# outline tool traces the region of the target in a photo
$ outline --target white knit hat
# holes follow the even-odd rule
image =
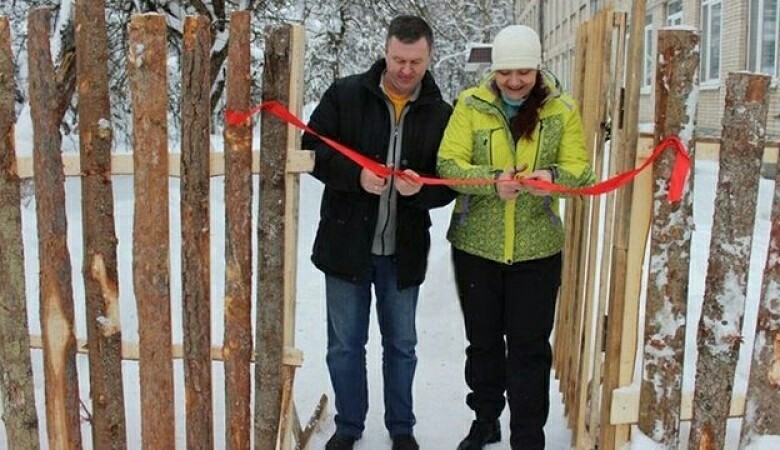
[[[541,64],[541,45],[539,36],[533,29],[523,25],[511,25],[504,28],[496,35],[492,45],[492,61],[491,70],[538,69]]]

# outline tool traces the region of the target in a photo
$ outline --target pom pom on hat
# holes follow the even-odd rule
[[[541,65],[541,45],[539,36],[532,28],[522,25],[511,25],[504,28],[496,35],[492,45],[492,61],[491,70],[539,69]]]

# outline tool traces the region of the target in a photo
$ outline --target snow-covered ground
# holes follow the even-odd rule
[[[428,278],[421,291],[418,311],[419,359],[415,390],[415,405],[418,422],[415,432],[423,450],[452,450],[468,430],[472,416],[464,401],[467,390],[463,378],[464,351],[466,343],[452,276],[449,247],[444,236],[452,207],[433,211],[432,244]],[[319,211],[320,183],[305,174],[301,182],[298,289],[296,335],[296,346],[304,352],[304,364],[297,374],[295,394],[297,409],[305,423],[322,393],[331,394],[325,362],[325,310],[323,296],[323,277],[310,263],[309,256]],[[114,182],[123,334],[124,340],[138,340],[137,319],[132,291],[131,241],[133,208],[132,176],[116,176]],[[714,162],[701,162],[697,164],[695,208],[696,231],[694,235],[689,325],[697,322],[702,297],[717,168]],[[223,178],[217,177],[212,180],[212,335],[216,346],[222,343],[222,302],[224,286],[224,221]],[[368,352],[370,386],[370,407],[364,436],[356,448],[364,450],[390,448],[390,440],[382,423],[381,372],[381,348],[374,318]],[[67,180],[68,235],[72,262],[78,338],[85,338],[80,215],[80,183],[76,178]],[[34,199],[27,199],[23,205],[28,306],[31,333],[39,335],[36,224]],[[140,412],[137,362],[125,362],[123,366],[129,448],[140,448]],[[760,207],[751,273],[759,275],[763,269],[769,229],[769,207],[773,182],[761,180]],[[557,382],[552,382],[552,409],[546,430],[549,450],[569,449],[571,436],[564,417]],[[180,291],[180,245],[175,241],[171,249],[171,280],[174,339],[181,343]],[[224,422],[224,382],[221,363],[214,364],[215,434],[218,448],[223,448]],[[177,448],[184,448],[183,372],[181,362],[175,362],[177,414]],[[41,351],[33,350],[36,393],[42,436],[45,432],[43,377]],[[178,180],[171,179],[170,203],[171,239],[180,237]],[[750,331],[754,325],[760,286],[759,276],[750,279],[745,325]],[[326,417],[312,439],[312,449],[321,449],[334,430],[332,401]],[[79,367],[82,398],[89,403],[87,357],[79,356]],[[491,450],[508,449],[508,411],[502,416],[503,442],[486,447]],[[747,360],[742,357],[735,387],[744,391],[747,377]],[[690,326],[686,357],[692,364],[696,348],[694,326]],[[654,447],[637,436],[631,448],[646,450]],[[686,370],[684,388],[692,391],[693,365]],[[732,447],[739,430],[739,420],[733,420],[730,437]],[[86,448],[91,448],[89,427],[85,424],[82,430]],[[742,355],[750,354],[753,339],[746,338]],[[0,426],[0,449],[5,446],[5,430]]]

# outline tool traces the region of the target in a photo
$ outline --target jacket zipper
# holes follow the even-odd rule
[[[540,118],[539,123],[539,131],[537,141],[534,163],[532,170],[533,171],[537,170],[538,162],[540,154],[541,144],[543,132],[543,123]]]

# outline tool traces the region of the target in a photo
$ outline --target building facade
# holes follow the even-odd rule
[[[644,32],[645,36],[639,121],[648,126],[653,122],[655,59],[658,32],[661,28],[673,26],[689,26],[700,30],[700,73],[699,98],[696,121],[697,137],[719,137],[725,94],[725,81],[730,72],[747,71],[772,75],[769,114],[767,121],[767,141],[780,139],[780,98],[777,94],[780,75],[780,53],[778,47],[780,36],[780,0],[647,0]],[[630,11],[631,0],[606,1],[600,0],[516,0],[516,22],[530,26],[538,30],[542,39],[544,64],[558,75],[567,87],[571,85],[578,25],[593,17],[598,10],[611,4],[616,10]]]

